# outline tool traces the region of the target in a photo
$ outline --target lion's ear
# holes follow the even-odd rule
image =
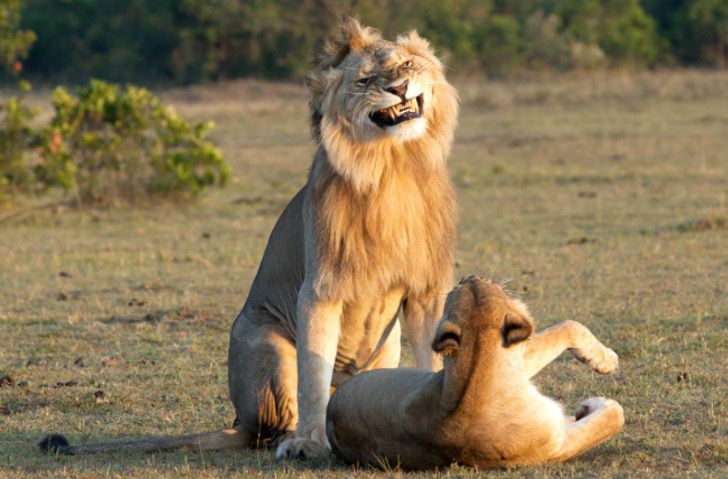
[[[442,319],[438,326],[432,346],[433,350],[444,355],[452,354],[459,350],[461,337],[461,328],[450,321],[446,319]]]
[[[406,47],[418,48],[424,50],[431,51],[429,42],[418,34],[416,30],[411,30],[411,31],[403,33],[397,36],[396,43],[397,43]]]
[[[370,27],[362,26],[360,22],[354,17],[348,17],[343,20],[341,26],[342,35],[344,39],[344,42],[348,44],[351,50],[356,51],[363,49],[380,39],[380,36],[376,30]]]
[[[512,313],[507,313],[505,317],[502,329],[503,345],[507,347],[525,340],[532,335],[534,328],[533,322],[528,316]]]
[[[305,74],[304,78],[304,82],[306,86],[313,95],[322,95],[326,88],[326,80],[324,75],[320,72],[312,71]]]
[[[320,65],[322,69],[335,68],[339,65],[350,52],[357,52],[381,39],[379,33],[373,28],[362,26],[356,18],[350,17],[343,19],[340,28],[340,38],[326,43],[320,56]]]
[[[405,48],[409,53],[427,58],[432,61],[436,61],[439,63],[432,48],[427,40],[419,36],[419,34],[414,30],[405,33],[401,33],[397,38],[395,42]]]

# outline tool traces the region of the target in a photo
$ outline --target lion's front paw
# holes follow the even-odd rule
[[[309,459],[322,456],[328,453],[331,449],[325,433],[321,433],[318,429],[313,432],[303,437],[297,435],[296,437],[282,441],[276,451],[276,459],[294,458],[303,459]]]

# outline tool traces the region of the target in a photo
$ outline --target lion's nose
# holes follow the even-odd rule
[[[396,95],[404,100],[405,100],[405,97],[408,85],[408,79],[405,79],[404,81],[396,85],[389,85],[385,90],[390,93]]]

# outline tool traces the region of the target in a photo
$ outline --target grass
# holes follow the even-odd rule
[[[567,319],[580,320],[621,355],[621,373],[601,378],[565,355],[536,378],[540,388],[572,410],[585,397],[602,394],[622,402],[628,419],[622,434],[584,455],[562,465],[483,473],[458,467],[421,477],[728,477],[728,335],[728,207],[728,73],[685,71],[627,75],[609,74],[459,85],[463,106],[450,166],[461,206],[457,251],[458,274],[475,273],[509,281],[509,289],[528,303],[540,327]],[[351,468],[332,459],[301,463],[276,463],[268,450],[60,457],[40,456],[34,445],[46,432],[64,432],[74,442],[209,430],[231,423],[234,414],[227,398],[226,353],[229,328],[247,293],[271,227],[288,200],[304,182],[313,149],[306,123],[305,95],[299,87],[246,81],[165,92],[164,96],[188,119],[213,118],[219,126],[213,132],[235,172],[234,183],[187,207],[161,205],[147,209],[75,210],[59,204],[0,212],[0,375],[12,376],[15,387],[0,387],[0,477],[401,477],[408,473]],[[403,363],[414,364],[408,351]]]

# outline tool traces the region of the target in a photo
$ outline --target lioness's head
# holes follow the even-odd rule
[[[366,147],[373,148],[429,140],[435,143],[427,146],[427,150],[438,149],[437,155],[444,158],[449,149],[457,115],[457,98],[454,90],[445,79],[442,65],[427,42],[414,31],[400,35],[393,41],[384,40],[377,31],[361,25],[354,18],[343,22],[341,38],[328,43],[320,57],[319,67],[306,75],[306,83],[311,93],[311,111],[314,134],[330,154],[336,154],[340,149],[343,156],[350,156],[352,148]]]
[[[525,340],[533,333],[534,324],[525,305],[520,301],[509,297],[497,283],[474,276],[470,276],[461,280],[460,284],[448,294],[443,316],[438,325],[433,344],[433,350],[446,355],[457,355],[462,348],[471,348],[477,341],[488,347],[496,346],[506,348]]]

